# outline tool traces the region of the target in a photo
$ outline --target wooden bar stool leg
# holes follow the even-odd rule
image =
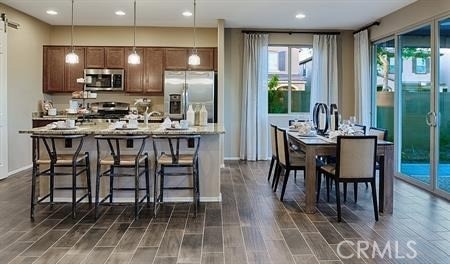
[[[33,164],[32,179],[31,198],[31,205],[30,214],[30,218],[34,221],[34,211],[36,200],[35,202],[36,196],[36,180],[38,172],[38,169],[36,164]]]
[[[114,189],[113,191],[114,185],[114,166],[110,166],[110,175],[109,173],[110,181],[110,203],[114,202],[113,201],[113,193]]]
[[[53,208],[54,202],[54,180],[55,168],[52,161],[52,163],[50,165],[50,202],[51,208]]]
[[[148,155],[145,159],[145,174],[146,188],[147,203],[147,207],[151,206],[150,205],[150,187],[149,170],[149,166]]]
[[[164,166],[161,166],[160,179],[160,199],[159,199],[162,204],[163,202],[164,186]]]
[[[154,209],[153,207],[154,214],[156,217],[157,209],[157,205],[158,201],[157,194],[157,178],[158,174],[157,169],[157,163],[155,162],[154,172],[153,189],[153,203]]]
[[[91,176],[90,163],[89,154],[90,153],[86,152],[85,164],[86,168],[86,178],[87,182],[88,194],[89,206],[93,205],[92,204],[92,197],[91,180]]]
[[[200,204],[200,188],[199,173],[199,169],[198,158],[196,161],[196,169],[197,185],[197,206],[201,205]]]
[[[76,216],[76,201],[77,203],[76,194],[77,190],[76,169],[76,164],[72,164],[72,218],[75,218]]]
[[[95,207],[94,211],[95,215],[95,219],[99,218],[98,217],[98,212],[99,198],[100,186],[101,170],[101,166],[98,162],[97,164],[96,180],[96,184],[95,201]]]
[[[135,218],[137,221],[138,217],[138,213],[139,197],[139,187],[140,189],[139,182],[139,164],[136,164],[135,167],[135,197],[134,212]]]

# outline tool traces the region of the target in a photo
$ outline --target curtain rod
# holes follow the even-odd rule
[[[353,32],[353,34],[356,34],[364,30],[368,29],[373,26],[379,26],[380,24],[380,22],[378,21],[376,21],[364,27],[357,30],[358,31]]]
[[[4,13],[3,12],[0,16],[1,20],[2,21],[6,24],[5,25],[15,29],[19,29],[20,25],[21,24],[11,21],[10,21],[6,18],[6,14]],[[5,26],[5,30],[6,32],[6,28]]]
[[[339,32],[320,32],[302,31],[274,31],[260,30],[262,31],[256,30],[243,30],[240,32],[245,33],[275,33],[290,34],[288,35],[295,34],[308,34],[327,35],[338,35],[341,33]]]

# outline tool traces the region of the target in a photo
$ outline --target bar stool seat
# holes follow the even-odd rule
[[[58,165],[71,165],[73,162],[73,155],[67,154],[58,154],[56,160],[55,164]],[[75,162],[78,163],[83,161],[89,155],[85,154],[79,154],[76,159]],[[40,159],[35,161],[38,164],[50,164],[52,160],[48,159]]]
[[[30,217],[34,221],[35,206],[48,198],[51,205],[54,203],[54,190],[72,190],[72,218],[76,218],[76,205],[87,197],[89,201],[89,206],[92,203],[89,152],[81,153],[85,135],[32,135],[33,163],[32,179],[31,202],[31,208]],[[37,198],[36,189],[37,179],[43,176],[49,176],[49,193]],[[72,176],[72,186],[55,186],[55,176]],[[77,186],[77,178],[84,173],[86,176],[86,186]],[[41,157],[40,144],[41,142],[45,147],[48,157]],[[71,172],[56,172],[55,168],[71,168]],[[81,197],[77,197],[77,190],[87,190]],[[60,149],[58,143],[64,146],[64,151]],[[60,151],[67,152],[73,152],[70,154],[61,154]],[[78,144],[74,144],[73,141],[78,141]],[[42,169],[43,165],[47,169]]]
[[[178,164],[183,165],[191,165],[193,164],[194,156],[195,155],[189,154],[180,154],[178,160]],[[159,164],[164,165],[168,165],[173,164],[173,155],[163,154],[159,157],[158,162]]]
[[[136,156],[134,155],[121,155],[120,158],[118,165],[123,166],[134,166],[136,162]],[[115,165],[115,161],[113,156],[107,156],[107,157],[100,159],[100,164],[103,165]],[[139,164],[143,164],[145,161],[147,157],[148,156],[142,155],[139,158],[138,162]]]

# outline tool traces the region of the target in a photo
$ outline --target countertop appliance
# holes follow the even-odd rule
[[[177,119],[185,119],[187,110],[189,105],[192,105],[195,111],[196,105],[205,105],[208,112],[208,122],[213,123],[217,122],[217,101],[216,97],[217,91],[215,72],[211,71],[165,71],[164,76],[164,111],[166,116]]]
[[[124,69],[84,69],[84,78],[85,82],[84,91],[124,91]]]

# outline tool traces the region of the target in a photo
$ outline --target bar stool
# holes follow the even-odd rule
[[[193,202],[195,211],[194,212],[196,217],[199,204],[200,203],[199,174],[198,155],[201,135],[186,135],[180,136],[153,136],[153,145],[155,156],[154,198],[155,204],[154,210],[156,215],[157,210],[156,203],[163,203],[164,199],[164,190],[193,190]],[[170,186],[168,187],[164,186],[166,176],[192,176],[192,187],[186,186]],[[194,149],[189,153],[179,154],[180,140],[187,142],[187,145]],[[158,142],[162,143],[167,142],[170,150],[170,154],[166,154],[165,152],[158,152],[157,145]],[[191,168],[192,172],[174,172],[168,173],[166,169],[173,169],[176,168]],[[159,194],[156,187],[157,175],[160,175]]]
[[[87,197],[91,206],[92,201],[91,188],[89,153],[87,152],[80,154],[82,148],[85,135],[32,135],[32,156],[33,162],[32,175],[31,208],[30,217],[34,221],[35,211],[35,205],[40,203],[48,198],[52,206],[54,203],[54,190],[72,190],[72,218],[76,217],[76,205]],[[49,176],[50,180],[49,187],[49,193],[38,199],[36,197],[36,185],[37,179],[41,176]],[[62,176],[72,176],[72,187],[55,187],[55,175]],[[83,173],[86,173],[86,187],[77,187],[77,177]],[[76,151],[69,154],[57,152],[57,144],[69,149]],[[40,141],[44,144],[48,157],[41,157],[40,148]],[[64,168],[62,167],[71,168],[71,173],[55,172],[55,168]],[[87,192],[77,199],[77,190],[87,190]],[[73,141],[78,141],[78,145],[73,148]],[[48,166],[47,169],[42,170],[41,166]]]
[[[135,191],[134,206],[134,211],[135,219],[137,219],[140,211],[139,205],[142,204],[146,198],[148,206],[150,203],[149,166],[148,157],[148,153],[143,153],[146,140],[149,137],[145,135],[127,135],[113,136],[99,135],[94,137],[97,141],[97,163],[96,186],[95,209],[95,218],[98,219],[98,207],[108,199],[111,205],[113,202],[114,191]],[[130,188],[122,187],[114,187],[114,177],[134,177],[134,187]],[[109,186],[109,194],[100,201],[100,182],[102,176],[109,176],[110,183]],[[115,172],[118,168],[134,169],[134,173],[125,174]],[[143,174],[145,178],[145,188],[140,188],[140,179]],[[141,141],[137,151],[132,146],[137,139]],[[121,150],[121,146],[125,145],[128,149],[126,154],[122,154]],[[102,151],[101,145],[105,145],[106,143],[108,147],[108,152],[105,156],[105,150]],[[145,195],[141,198],[139,196],[141,191],[145,191]],[[108,167],[108,169],[102,171],[102,166]],[[133,152],[133,154],[128,153]]]

